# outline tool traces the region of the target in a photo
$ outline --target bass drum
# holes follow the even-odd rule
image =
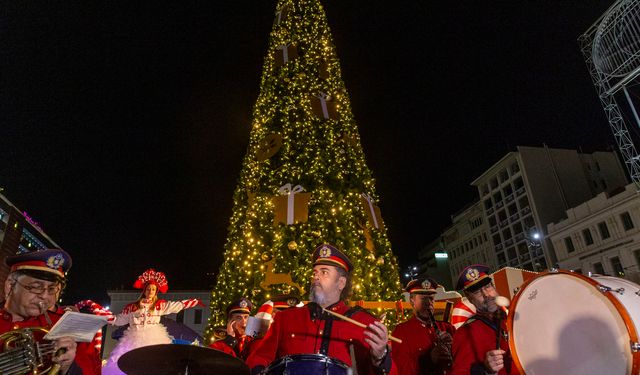
[[[640,370],[640,356],[637,332],[640,328],[640,286],[624,279],[601,276],[589,277],[566,271],[552,271],[543,273],[524,283],[512,302],[507,323],[510,337],[510,349],[517,366],[523,374],[534,375],[550,374],[617,375],[638,374]]]
[[[273,362],[264,370],[263,374],[268,375],[305,375],[309,374],[328,375],[344,375],[351,374],[351,368],[341,361],[319,354],[299,354],[297,355],[291,355],[283,357]]]

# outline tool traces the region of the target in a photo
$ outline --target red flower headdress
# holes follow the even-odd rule
[[[145,288],[147,284],[154,284],[158,287],[158,291],[165,294],[168,290],[168,282],[163,272],[152,270],[154,269],[148,269],[138,277],[138,279],[134,282],[133,287],[137,289],[141,289]]]

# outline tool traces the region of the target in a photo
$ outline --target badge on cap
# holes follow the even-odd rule
[[[239,305],[241,308],[245,308],[249,305],[248,304],[246,300],[241,300],[243,301],[240,301]]]
[[[63,266],[64,264],[64,259],[62,254],[58,252],[58,254],[52,256],[48,258],[46,262],[46,266],[52,269],[57,269]]]
[[[319,253],[320,257],[325,258],[327,258],[331,256],[331,249],[328,247],[326,246],[322,248]]]
[[[475,268],[472,268],[468,269],[465,275],[465,278],[469,281],[473,281],[477,280],[480,276],[479,270]]]
[[[422,285],[423,290],[424,289],[431,289],[431,282],[430,284],[429,280],[424,280],[421,285]]]
[[[288,306],[292,307],[296,306],[297,302],[298,301],[294,298],[290,298],[286,300],[288,301],[287,302]]]

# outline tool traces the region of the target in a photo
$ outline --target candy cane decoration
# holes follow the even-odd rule
[[[88,309],[92,314],[102,316],[108,316],[108,321],[112,321],[115,317],[111,311],[103,307],[99,304],[91,300],[84,300],[75,304],[75,307],[79,310]],[[93,341],[94,342],[94,346],[99,353],[101,351],[102,339],[102,329],[97,331]]]
[[[469,302],[465,297],[455,305],[452,312],[451,321],[452,325],[457,329],[467,321],[471,317],[476,314],[476,309],[474,305]]]

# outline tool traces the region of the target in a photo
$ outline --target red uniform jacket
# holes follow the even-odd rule
[[[397,370],[388,353],[379,369],[372,364],[369,346],[364,340],[364,329],[353,324],[327,314],[323,315],[318,314],[311,318],[314,308],[308,305],[304,307],[287,309],[278,313],[265,336],[247,359],[247,363],[254,373],[258,368],[267,366],[272,362],[286,355],[301,354],[324,354],[330,357],[342,361],[351,367],[352,363],[349,351],[349,344],[354,344],[354,348],[358,371],[359,375],[388,373],[397,374]],[[367,325],[372,323],[377,319],[360,308],[349,317]],[[328,309],[344,315],[349,309],[343,302],[339,302]]]
[[[99,356],[100,355],[91,343],[77,343],[76,354],[75,360],[67,375],[76,375],[80,374],[87,375],[97,375],[101,374],[101,362]],[[16,329],[32,327],[42,327],[47,329],[51,328],[43,315],[23,321],[12,322],[12,315],[0,307],[0,334],[11,331]],[[65,311],[59,308],[54,312],[48,311],[47,313],[54,324],[58,321]]]
[[[452,350],[454,361],[450,374],[455,375],[483,374],[486,369],[484,365],[486,352],[496,349],[496,330],[489,320],[481,319],[476,316],[471,318],[455,332],[452,346]],[[497,373],[500,375],[519,375],[518,371],[511,357],[507,340],[503,336],[500,341],[500,348],[506,351],[504,358],[505,360],[505,367]],[[504,325],[505,325],[503,320],[503,332],[506,332]]]
[[[424,323],[414,316],[407,321],[398,325],[392,335],[402,340],[402,345],[393,341],[393,347],[392,354],[394,362],[398,365],[398,374],[403,375],[444,374],[444,371],[431,362],[430,352],[434,345],[437,336],[433,327]],[[445,331],[453,335],[455,328],[450,323],[444,322],[436,322],[440,331]]]
[[[212,348],[226,353],[243,360],[245,362],[249,354],[249,348],[254,341],[251,336],[244,336],[239,339],[231,336],[228,336],[223,339],[216,341],[208,346]]]

